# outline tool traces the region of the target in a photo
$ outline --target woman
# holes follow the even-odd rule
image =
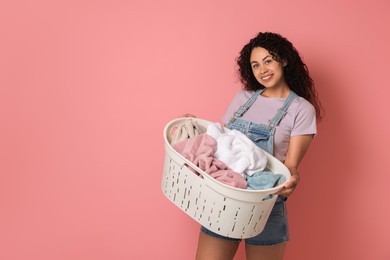
[[[243,47],[237,60],[239,76],[244,88],[237,93],[222,119],[230,129],[236,129],[242,132],[252,139],[258,146],[272,154],[286,165],[290,171],[292,176],[285,184],[279,195],[268,221],[262,233],[255,237],[246,239],[246,259],[264,259],[269,260],[283,259],[286,243],[289,238],[285,200],[293,193],[300,180],[298,169],[300,163],[309,147],[316,132],[316,124],[321,118],[321,108],[312,79],[310,78],[308,70],[294,46],[285,38],[278,34],[267,32],[259,34]],[[220,260],[233,259],[239,245],[240,240],[220,236],[202,226],[199,238],[196,259],[201,260],[205,259]]]

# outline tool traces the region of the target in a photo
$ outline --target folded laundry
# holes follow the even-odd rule
[[[206,133],[216,139],[217,143],[217,150],[215,154],[215,157],[225,163],[227,167],[228,167],[234,171],[243,175],[245,174],[249,176],[253,175],[254,173],[265,169],[267,162],[267,158],[263,150],[259,148],[256,144],[245,135],[239,131],[236,130],[224,131],[222,127],[219,123],[212,123],[208,125]]]
[[[215,158],[214,155],[217,148],[217,143],[215,139],[207,134],[203,133],[195,136],[191,138],[185,139],[177,143],[173,144],[173,148],[191,162],[202,170],[211,175],[211,176],[225,184],[244,189],[248,186],[245,180],[239,173],[235,172],[227,167],[223,162]]]
[[[272,188],[284,182],[286,179],[284,175],[275,173],[268,171],[262,171],[254,173],[252,176],[247,176],[247,182],[248,186],[247,189],[258,190],[262,190]]]
[[[229,169],[225,170],[219,170],[215,172],[210,174],[210,176],[211,176],[217,180],[225,184],[238,188],[246,189],[247,187],[247,183],[243,177],[239,174]]]
[[[193,120],[189,119],[184,121],[175,128],[171,130],[173,130],[171,133],[171,138],[170,143],[173,144],[195,136],[200,134],[206,132],[206,129],[198,124],[195,120]]]

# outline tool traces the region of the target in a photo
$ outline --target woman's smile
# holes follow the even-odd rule
[[[273,75],[274,74],[271,74],[267,75],[263,76],[262,75],[261,80],[266,82],[270,80],[271,80],[271,79]]]

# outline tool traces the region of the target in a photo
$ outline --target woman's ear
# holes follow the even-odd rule
[[[287,66],[288,63],[285,59],[282,63],[283,67]]]

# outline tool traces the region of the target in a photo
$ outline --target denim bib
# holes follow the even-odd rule
[[[254,103],[259,95],[265,90],[261,89],[255,92],[248,100],[247,102],[238,109],[228,123],[226,128],[237,130],[241,132],[254,142],[257,146],[261,148],[273,156],[273,151],[274,135],[276,128],[286,114],[288,109],[290,105],[297,96],[292,90],[283,105],[269,122],[268,125],[264,124],[256,124],[252,122],[241,119],[241,118]]]

